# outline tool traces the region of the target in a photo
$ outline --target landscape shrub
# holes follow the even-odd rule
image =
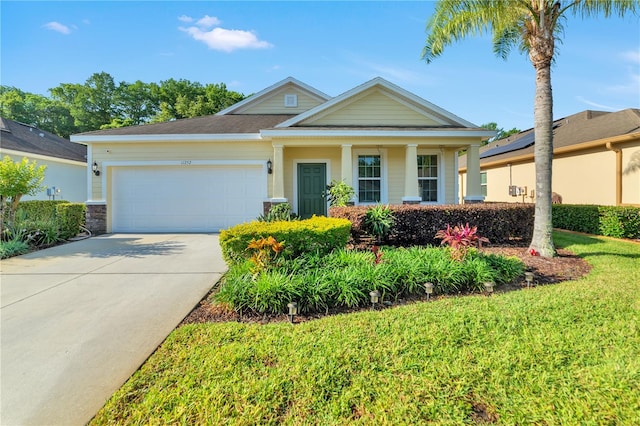
[[[366,230],[370,235],[375,236],[378,241],[384,240],[388,237],[394,222],[394,216],[388,205],[381,205],[380,204],[368,208],[365,214],[364,223],[366,227]]]
[[[61,239],[65,240],[76,236],[81,230],[85,223],[86,213],[86,205],[83,203],[61,203],[56,205],[55,210],[55,218],[59,231]]]
[[[640,208],[628,206],[608,206],[586,205],[552,205],[553,223],[553,227],[573,231],[619,238],[623,238],[636,239],[640,238]]]
[[[252,275],[252,262],[234,263],[222,279],[220,290],[213,296],[216,302],[225,304],[239,312],[247,311],[264,314],[278,314],[286,312],[287,302],[296,301],[301,312],[310,313],[326,311],[335,308],[353,308],[370,304],[369,291],[379,290],[383,300],[391,300],[424,294],[424,283],[433,282],[436,294],[454,294],[458,292],[482,291],[484,281],[493,281],[499,284],[509,282],[524,273],[524,266],[520,259],[513,257],[508,258],[479,252],[471,248],[463,261],[453,261],[446,249],[440,248],[385,248],[381,263],[376,263],[376,254],[372,251],[361,251],[340,249],[323,256],[316,253],[304,254],[297,258],[284,261],[276,268],[264,270],[254,279]]]
[[[472,223],[478,227],[478,231],[494,245],[507,244],[528,244],[533,234],[534,208],[533,204],[498,203],[485,204],[444,205],[432,206],[410,205],[394,205],[390,206],[394,219],[394,223],[390,231],[389,242],[395,245],[407,247],[415,245],[439,245],[440,241],[435,236],[439,230],[446,228],[447,224],[464,223]],[[358,242],[367,234],[364,220],[368,206],[353,206],[351,207],[335,207],[330,209],[330,216],[348,219],[352,223],[351,236],[354,241]]]
[[[552,223],[554,228],[557,228],[592,234],[599,234],[599,210],[597,205],[580,205],[558,204],[552,204]]]
[[[43,220],[51,220],[55,219],[57,206],[61,204],[67,204],[70,202],[63,200],[31,200],[19,202],[17,212],[22,212],[26,218],[34,221]]]
[[[282,256],[291,259],[304,253],[315,252],[322,254],[328,253],[335,249],[345,247],[349,236],[351,224],[346,219],[319,217],[315,216],[309,219],[297,221],[286,221],[264,222],[256,221],[240,224],[220,232],[219,239],[223,255],[228,263],[241,262],[249,255],[247,248],[251,241],[271,236],[284,245]]]
[[[23,241],[19,240],[10,240],[8,241],[0,241],[0,259],[3,259],[23,254],[29,252],[29,245]]]
[[[256,220],[266,222],[283,221],[288,221],[297,220],[298,216],[293,212],[291,207],[289,203],[282,203],[274,205],[270,208],[267,214],[260,215]]]

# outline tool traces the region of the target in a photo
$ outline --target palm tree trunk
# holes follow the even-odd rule
[[[556,253],[552,237],[552,171],[553,149],[553,100],[552,95],[550,62],[536,67],[536,88],[534,104],[534,128],[535,142],[534,153],[536,180],[534,231],[530,247],[544,257],[554,257]]]

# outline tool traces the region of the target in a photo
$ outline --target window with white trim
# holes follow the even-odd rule
[[[421,197],[423,202],[438,202],[438,190],[439,186],[438,171],[439,170],[438,163],[438,155],[417,155],[418,173],[419,194]]]
[[[480,176],[481,180],[481,194],[486,197],[487,195],[487,172],[485,171],[486,172],[481,172]]]
[[[367,154],[365,155],[358,155],[358,201],[361,203],[380,203],[382,200],[382,178],[381,155]]]

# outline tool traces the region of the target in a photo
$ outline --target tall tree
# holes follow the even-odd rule
[[[488,130],[492,130],[496,132],[496,136],[482,142],[483,146],[484,145],[488,144],[494,141],[506,138],[511,135],[522,131],[514,127],[509,130],[504,130],[503,128],[499,128],[497,122],[490,122],[479,126]]]
[[[476,36],[488,32],[492,33],[494,53],[505,59],[513,47],[518,47],[520,52],[527,53],[535,71],[534,126],[535,144],[534,153],[536,176],[536,198],[534,231],[530,247],[545,257],[553,257],[556,253],[552,238],[552,221],[551,198],[553,143],[553,103],[551,81],[551,67],[555,54],[555,44],[563,32],[563,23],[569,14],[582,17],[599,16],[609,17],[614,14],[623,16],[627,13],[637,13],[640,8],[640,0],[478,0],[438,0],[434,14],[427,23],[427,37],[422,56],[428,63],[441,55],[445,47],[467,36]]]

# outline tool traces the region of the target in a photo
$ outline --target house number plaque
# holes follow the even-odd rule
[[[192,164],[192,160],[183,160],[179,163],[182,165],[190,165]]]

